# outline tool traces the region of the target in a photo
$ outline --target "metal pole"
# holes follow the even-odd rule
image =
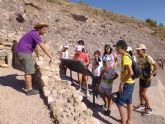
[[[95,85],[94,78],[96,77],[92,77],[92,84],[93,96],[93,107],[95,107]]]

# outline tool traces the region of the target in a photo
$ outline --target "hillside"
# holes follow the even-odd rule
[[[115,44],[120,39],[124,39],[134,50],[138,44],[143,43],[147,46],[147,52],[154,57],[154,59],[165,59],[165,46],[164,27],[152,26],[135,18],[127,16],[115,14],[111,12],[91,7],[85,4],[75,4],[60,0],[0,0],[0,65],[2,60],[6,60],[5,56],[9,56],[9,60],[11,60],[12,56],[11,52],[13,43],[16,41],[18,42],[21,36],[28,31],[33,29],[33,25],[37,22],[46,22],[50,27],[47,33],[43,36],[43,40],[47,48],[50,50],[53,57],[51,64],[48,64],[48,60],[46,54],[40,54],[39,58],[36,62],[37,65],[36,72],[33,79],[33,84],[39,83],[41,92],[40,95],[36,95],[27,97],[26,93],[23,89],[24,85],[24,75],[21,71],[11,68],[0,68],[0,99],[0,123],[16,124],[20,123],[27,124],[52,124],[53,122],[57,124],[107,124],[111,123],[116,124],[120,123],[120,119],[117,107],[114,104],[112,108],[112,113],[110,117],[103,114],[103,110],[101,106],[103,105],[102,99],[96,99],[96,108],[92,107],[93,98],[92,94],[87,97],[83,92],[77,92],[78,85],[76,81],[77,79],[77,73],[73,73],[73,80],[60,74],[59,65],[60,65],[59,54],[64,43],[69,42],[71,55],[75,51],[75,47],[80,39],[84,40],[90,56],[91,58],[94,51],[98,49],[103,51],[104,44],[108,43]],[[164,75],[164,70],[159,70],[156,77],[153,82],[149,92],[154,113],[147,118],[143,118],[140,113],[133,111],[133,118],[132,120],[134,124],[157,124],[155,123],[164,124],[165,122],[165,115],[164,117],[165,107],[164,102],[165,100],[164,79],[162,75]],[[139,89],[138,83],[135,83],[135,90],[133,96],[133,105],[139,105],[138,91]],[[113,92],[118,91],[119,78],[114,81],[114,85]],[[92,93],[91,84],[91,79],[90,76],[88,81],[90,89],[90,93]]]

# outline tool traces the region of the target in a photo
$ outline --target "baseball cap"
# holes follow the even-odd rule
[[[137,48],[135,49],[138,50],[142,50],[142,49],[146,50],[146,46],[143,44],[139,44]]]
[[[132,51],[132,48],[130,46],[126,48],[128,49],[126,50],[127,52]]]
[[[69,48],[69,46],[70,45],[66,44],[62,47],[67,48]]]
[[[112,46],[117,47],[127,47],[127,45],[126,41],[122,40],[118,40],[120,41],[116,41],[118,42],[114,45]]]

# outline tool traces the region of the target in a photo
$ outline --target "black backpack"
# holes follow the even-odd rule
[[[132,78],[134,79],[139,78],[141,72],[140,69],[139,64],[134,60],[133,59],[131,56],[129,56],[132,61],[132,67],[133,73]]]

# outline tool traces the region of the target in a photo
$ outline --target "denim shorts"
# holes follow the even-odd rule
[[[124,106],[124,104],[128,104],[126,105],[132,104],[132,96],[134,88],[134,84],[135,83],[131,84],[125,83],[127,84],[124,84],[123,88],[123,92],[122,93],[118,93],[118,95],[116,99],[116,104],[119,106]]]

